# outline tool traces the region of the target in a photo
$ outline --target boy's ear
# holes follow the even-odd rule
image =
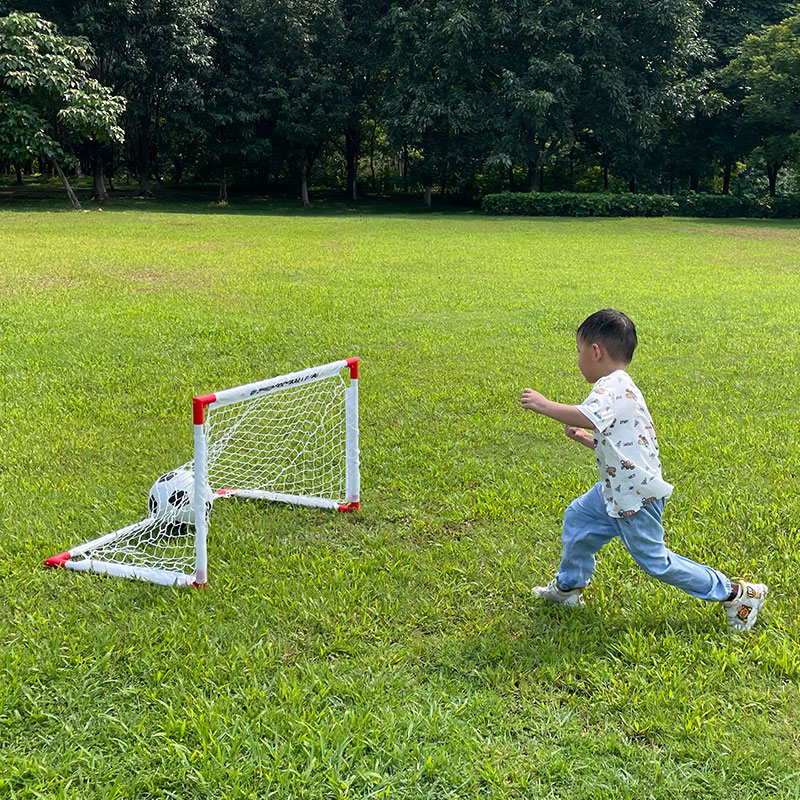
[[[596,342],[592,344],[593,355],[595,360],[602,358],[604,353],[601,345]]]

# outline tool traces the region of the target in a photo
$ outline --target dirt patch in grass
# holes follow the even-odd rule
[[[86,281],[80,277],[74,276],[22,274],[14,276],[7,276],[0,284],[0,294],[14,296],[39,291],[66,290],[80,288],[86,285]]]

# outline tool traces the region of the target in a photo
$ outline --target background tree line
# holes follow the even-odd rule
[[[214,183],[219,201],[226,201],[229,184],[259,192],[297,192],[307,205],[310,184],[340,189],[356,200],[362,192],[423,191],[428,202],[434,192],[473,199],[489,191],[559,189],[674,192],[687,190],[752,191],[791,188],[800,160],[800,8],[797,3],[671,0],[219,0],[0,0],[0,16],[15,11],[38,13],[66,37],[84,37],[83,61],[93,84],[120,101],[114,109],[118,135],[109,119],[61,142],[63,160],[74,169],[93,176],[96,198],[123,184],[145,195],[157,184]],[[19,179],[44,165],[7,144],[17,89],[6,80],[4,102],[0,83],[0,157]]]

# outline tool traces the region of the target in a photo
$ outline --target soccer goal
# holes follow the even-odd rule
[[[158,479],[150,492],[148,518],[46,559],[46,566],[92,571],[167,585],[204,585],[208,579],[207,532],[213,504],[223,498],[259,499],[348,512],[359,509],[360,487],[358,413],[358,358],[352,358],[193,398],[194,459]]]

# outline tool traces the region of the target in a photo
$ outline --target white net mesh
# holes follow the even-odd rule
[[[286,389],[238,403],[209,410],[205,426],[208,449],[208,478],[212,493],[260,493],[319,498],[343,502],[345,497],[345,384],[340,374],[318,382]]]
[[[115,566],[132,571],[132,576],[167,584],[190,582],[194,574],[195,560],[195,531],[192,525],[175,523],[163,518],[147,518],[105,537],[75,556],[68,565],[74,568],[90,568],[96,571],[122,574]]]
[[[208,410],[203,428],[206,444],[208,485],[214,499],[229,495],[335,506],[346,499],[346,386],[342,373],[324,379],[254,396],[241,401]],[[195,576],[195,525],[178,522],[174,508],[154,508],[151,490],[151,516],[72,550],[66,566],[143,579],[165,584],[190,583]],[[175,469],[175,473],[194,469],[194,461]],[[167,491],[159,500],[171,499]]]

